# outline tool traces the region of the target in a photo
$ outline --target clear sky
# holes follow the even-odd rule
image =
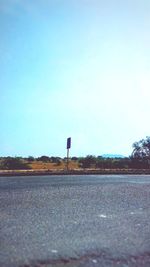
[[[98,155],[109,153],[127,155],[131,155],[133,142],[150,135],[150,0],[144,0],[12,0],[0,0],[0,116],[1,120],[0,127],[0,156],[30,156],[50,155],[66,156],[66,138],[72,136],[72,143],[71,156],[84,156],[89,154]]]

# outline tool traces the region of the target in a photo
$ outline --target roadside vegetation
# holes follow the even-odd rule
[[[146,138],[134,143],[133,146],[133,151],[131,156],[122,158],[111,158],[99,156],[88,155],[85,157],[73,157],[69,159],[69,169],[75,170],[82,169],[127,169],[125,170],[132,169],[150,169],[150,137],[146,137]],[[58,157],[44,155],[36,158],[30,155],[28,158],[18,157],[0,157],[0,169],[3,170],[29,170],[27,169],[36,170],[65,170],[66,166],[67,159]]]

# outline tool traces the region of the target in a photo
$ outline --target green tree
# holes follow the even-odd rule
[[[32,156],[30,156],[26,159],[30,162],[32,162],[36,159]]]
[[[29,165],[25,162],[24,161],[24,160],[18,157],[12,158],[14,157],[7,157],[5,158],[4,158],[1,164],[1,168],[4,169],[12,170],[25,169],[30,169]]]
[[[88,168],[95,167],[96,163],[96,157],[92,155],[88,155],[84,158],[81,158],[79,161],[80,166],[83,168]]]
[[[78,161],[78,157],[75,157],[75,156],[71,158],[71,160],[76,161]]]
[[[150,137],[147,136],[146,139],[143,139],[139,141],[134,143],[133,146],[133,148],[132,157],[136,158],[140,158],[141,159],[146,158],[150,159]]]
[[[46,163],[50,162],[50,158],[47,156],[43,155],[43,156],[37,158],[38,161],[41,161]]]
[[[150,166],[150,138],[148,135],[146,138],[134,143],[133,146],[133,151],[131,157],[132,162],[132,166],[138,168],[149,168]]]
[[[52,163],[56,163],[57,164],[61,163],[61,158],[60,157],[56,157],[52,156],[51,158],[50,156],[50,162]]]

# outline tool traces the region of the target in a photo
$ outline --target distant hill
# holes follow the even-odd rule
[[[108,158],[125,158],[125,156],[118,154],[104,154],[100,156],[103,156],[101,157]]]

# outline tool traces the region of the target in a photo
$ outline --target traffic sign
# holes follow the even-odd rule
[[[71,147],[71,137],[67,138],[67,149],[70,149]]]

